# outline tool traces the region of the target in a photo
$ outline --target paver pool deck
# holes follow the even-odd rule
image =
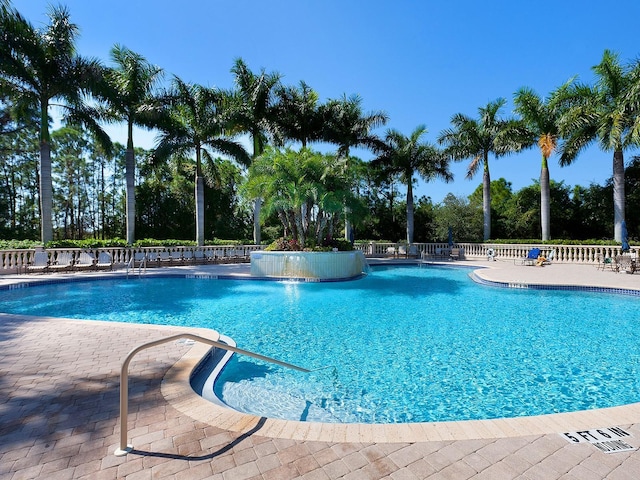
[[[130,366],[128,438],[135,450],[120,458],[113,454],[119,443],[119,373],[126,354],[142,343],[182,332],[211,335],[204,330],[0,314],[0,479],[55,479],[76,478],[99,479],[296,479],[518,479],[640,479],[640,404],[576,413],[481,421],[394,425],[335,425],[280,421],[235,413],[210,404],[194,393],[188,385],[189,373],[208,347],[179,340],[146,350],[136,356]],[[514,266],[512,261],[484,262],[455,262],[487,267],[477,273],[486,280],[522,285],[529,284],[585,285],[640,290],[640,276],[597,270],[595,266],[555,264],[543,267]],[[600,429],[617,426],[632,435],[623,439],[636,450],[607,454],[588,443],[570,444],[561,434],[565,432]],[[171,272],[248,275],[249,265],[214,265],[191,267],[171,267]],[[70,274],[0,276],[0,285],[78,275],[93,276],[92,272]],[[162,269],[152,269],[147,274],[162,273]]]

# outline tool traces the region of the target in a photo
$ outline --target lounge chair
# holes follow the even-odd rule
[[[89,270],[95,268],[95,259],[91,253],[85,252],[81,252],[74,266],[75,269],[85,270]]]
[[[207,263],[208,260],[203,249],[199,248],[198,248],[193,251],[193,259],[194,263],[199,264]]]
[[[542,265],[550,265],[553,261],[555,257],[555,250],[551,250],[547,256],[546,254],[546,256],[542,262]]]
[[[151,267],[158,266],[160,263],[160,258],[158,253],[154,251],[150,251],[146,253],[146,265],[147,267]]]
[[[196,262],[195,255],[194,257],[194,252],[191,250],[184,250],[182,253],[182,264],[191,264]]]
[[[50,265],[50,269],[57,271],[68,271],[73,268],[74,262],[73,254],[69,252],[61,252],[57,254],[55,262]]]
[[[243,263],[251,261],[250,260],[250,251],[243,247],[239,248],[236,248],[236,256],[239,262]]]
[[[604,271],[607,267],[611,268],[613,271],[613,262],[614,264],[613,258],[609,257],[604,257],[606,256],[602,253],[598,253],[595,258],[597,263],[597,269],[602,270]]]
[[[162,251],[158,254],[157,261],[158,265],[164,264],[168,264],[170,265],[172,264],[174,260],[170,251]]]
[[[617,255],[614,259],[614,271],[618,272],[623,271],[627,273],[632,274],[636,272],[636,266],[635,259],[629,255],[623,255]]]
[[[36,251],[33,256],[33,260],[27,264],[26,268],[26,272],[30,273],[33,272],[44,272],[48,271],[50,265],[49,256],[48,252],[44,251]]]
[[[111,254],[107,252],[100,252],[97,261],[95,265],[97,269],[107,269],[112,270],[113,268],[113,262]]]
[[[134,253],[133,262],[132,266],[134,267],[132,268],[142,267],[146,268],[148,262],[148,258],[146,253],[145,252],[141,252],[140,251]]]
[[[514,260],[514,264],[519,265],[530,265],[528,266],[534,265],[538,262],[538,258],[541,252],[539,248],[532,248],[528,253],[526,257],[520,258]]]

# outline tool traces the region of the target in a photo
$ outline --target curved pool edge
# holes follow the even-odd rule
[[[472,271],[469,275],[474,282],[482,285],[503,288],[542,290],[553,290],[576,291],[599,293],[615,294],[635,296],[640,296],[640,289],[632,288],[621,288],[591,285],[569,284],[556,284],[532,283],[525,281],[513,281],[509,282],[492,280],[484,277],[482,273],[485,267]]]
[[[195,392],[190,383],[192,373],[208,354],[210,347],[204,344],[196,344],[177,362],[167,372],[162,380],[161,391],[165,399],[172,407],[193,419],[211,426],[242,434],[252,432],[266,437],[291,440],[372,443],[409,443],[431,441],[494,439],[579,431],[614,426],[626,426],[640,422],[640,402],[631,404],[600,409],[525,417],[422,423],[384,424],[363,424],[355,423],[337,424],[274,419],[243,413],[212,403]]]
[[[433,441],[494,439],[560,433],[613,426],[626,427],[633,424],[640,424],[640,402],[602,409],[517,418],[405,424],[328,424],[269,419],[237,412],[214,405],[201,397],[190,387],[190,375],[210,349],[207,345],[197,343],[166,372],[161,384],[161,392],[168,404],[192,419],[233,432],[246,433],[254,432],[259,435],[281,439],[371,443],[407,443]],[[80,275],[58,273],[53,277],[41,275],[15,275],[0,277],[1,283],[0,288],[12,288],[8,285],[47,283],[50,279],[55,282],[114,277],[123,277],[122,272],[102,272],[94,274],[85,272]],[[234,265],[225,266],[210,266],[206,268],[170,267],[179,276],[184,276],[185,271],[198,275],[203,274],[210,278],[221,278],[217,275],[208,275],[212,272],[224,272],[224,278],[228,278],[231,271],[240,270],[232,276],[238,279],[247,278],[243,265]],[[484,262],[472,262],[463,261],[442,263],[451,266],[464,266],[482,270],[485,279],[490,272],[499,272],[498,266]],[[639,276],[626,275],[622,276],[606,271],[607,279],[615,279],[614,283],[637,281]],[[148,276],[165,275],[169,267],[156,269]],[[577,270],[587,269],[595,271],[594,266],[578,266]],[[148,328],[164,329],[168,326],[143,325]],[[419,264],[419,261],[397,262],[393,264]],[[17,317],[30,317],[25,315],[0,313]],[[59,317],[35,317],[57,320],[64,319]],[[607,288],[599,282],[590,284]],[[582,287],[587,279],[581,275]],[[628,289],[628,285],[621,283],[619,287]],[[391,262],[380,262],[375,265],[391,264]],[[538,271],[529,266],[528,272]],[[519,272],[528,267],[517,267]],[[139,324],[122,324],[140,327]],[[213,330],[199,329],[208,333]],[[516,278],[525,278],[519,273]],[[503,278],[493,277],[498,281]]]

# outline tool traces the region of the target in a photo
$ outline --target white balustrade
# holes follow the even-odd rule
[[[220,262],[247,261],[251,252],[264,249],[262,245],[236,245],[220,246],[214,245],[201,247],[191,246],[159,247],[113,247],[80,249],[76,248],[46,248],[50,261],[55,261],[59,253],[71,253],[76,261],[82,251],[87,252],[97,259],[101,252],[107,252],[111,257],[115,268],[125,267],[137,253],[147,257],[150,266],[160,265]],[[605,257],[612,258],[622,253],[620,246],[610,245],[561,245],[477,243],[455,242],[453,247],[462,249],[462,258],[470,260],[479,259],[486,259],[488,250],[492,248],[495,258],[509,260],[525,257],[531,248],[538,248],[548,256],[550,252],[554,252],[553,263],[596,264],[600,253]],[[15,249],[11,250],[0,250],[0,274],[12,274],[24,272],[29,264],[33,262],[35,249]],[[368,257],[380,257],[397,256],[400,244],[404,246],[406,251],[410,251],[406,245],[392,242],[358,242],[353,247]],[[451,247],[447,242],[440,243],[415,243],[411,245],[419,257],[436,256],[438,252]],[[639,247],[631,247],[632,255],[638,256]],[[168,260],[160,261],[164,257]]]

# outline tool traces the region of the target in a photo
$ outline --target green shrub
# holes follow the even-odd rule
[[[38,241],[28,240],[0,240],[0,250],[30,249],[42,246],[42,243]]]
[[[265,248],[266,251],[302,251],[303,249],[296,239],[288,239],[281,237],[274,241]]]
[[[113,239],[104,240],[96,239],[72,240],[58,240],[49,242],[44,246],[47,248],[79,248],[83,249],[96,248],[121,247],[126,246],[126,241],[122,239],[117,238]]]

